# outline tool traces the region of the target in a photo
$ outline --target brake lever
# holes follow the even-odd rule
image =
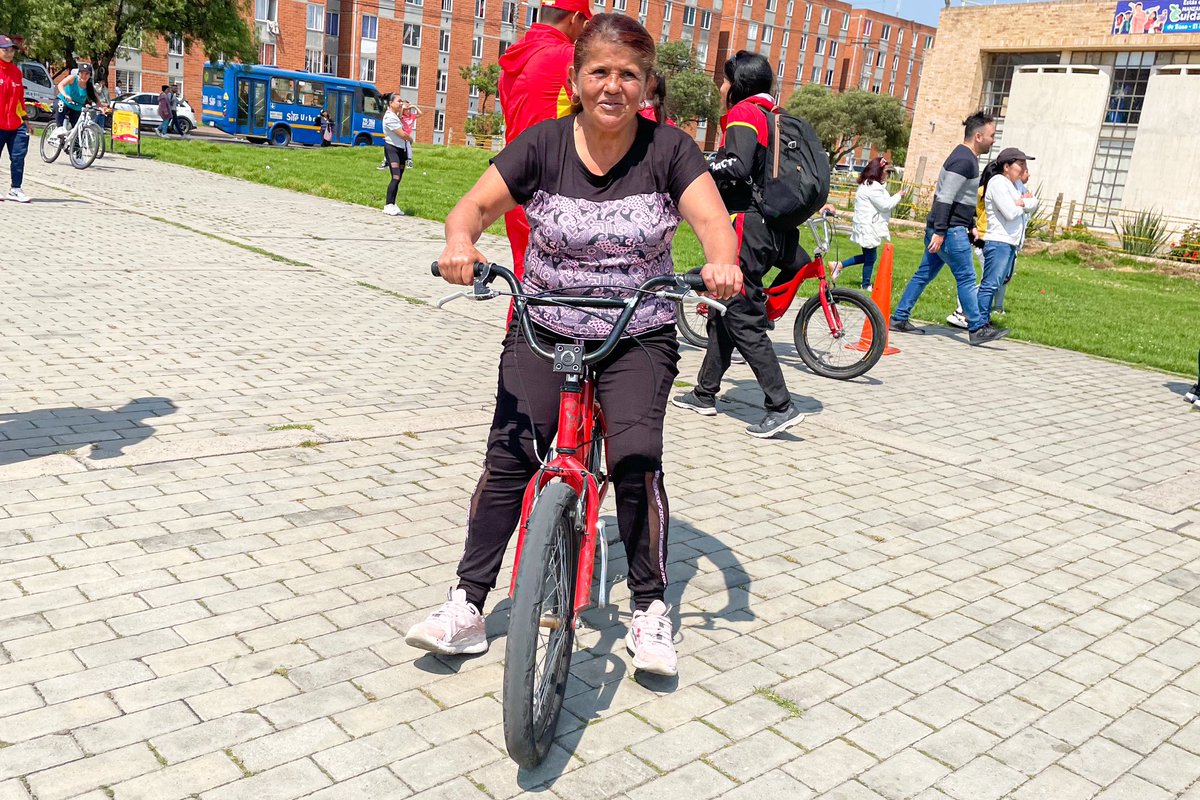
[[[442,308],[447,304],[457,299],[474,295],[465,291],[460,290],[450,294],[436,301],[435,306],[438,308]]]
[[[683,302],[690,302],[706,306],[724,315],[727,310],[727,306],[706,296],[699,294],[693,290],[689,290],[681,294],[663,290],[655,294],[656,296],[666,299],[673,299]]]
[[[435,303],[436,308],[441,308],[454,300],[462,298],[467,298],[479,301],[493,299],[499,295],[484,284],[481,292],[478,284],[473,291],[460,290],[442,298]]]

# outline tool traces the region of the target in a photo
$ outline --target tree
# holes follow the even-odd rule
[[[97,79],[107,79],[110,65],[123,43],[135,42],[145,36],[182,36],[186,47],[201,44],[207,56],[214,60],[219,56],[254,63],[257,59],[257,42],[247,20],[251,12],[249,0],[23,0],[29,14],[24,23],[30,55],[42,60],[72,68],[80,61],[87,60],[94,65]]]
[[[892,96],[857,90],[836,94],[818,84],[808,84],[790,98],[786,105],[788,111],[812,124],[829,156],[831,165],[835,165],[846,155],[859,148],[871,147],[881,150],[890,150],[906,146],[908,121],[902,105]]]
[[[716,121],[720,116],[718,91],[711,77],[696,64],[693,53],[689,45],[683,42],[670,42],[659,45],[656,54],[656,69],[667,82],[666,115],[678,123],[697,122],[704,120]]]
[[[487,100],[498,95],[498,84],[500,76],[500,68],[498,64],[482,65],[475,64],[461,67],[459,71],[460,77],[466,81],[469,87],[477,90],[480,96],[480,102],[478,110],[481,115],[485,114],[487,110]]]

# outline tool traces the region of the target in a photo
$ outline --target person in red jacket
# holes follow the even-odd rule
[[[524,37],[506,50],[499,60],[501,71],[498,89],[504,120],[506,144],[511,142],[527,129],[540,122],[568,115],[571,111],[571,89],[567,72],[574,60],[574,43],[592,15],[591,0],[542,0],[538,22],[532,25]],[[530,228],[522,207],[518,206],[505,215],[505,225],[512,252],[515,272],[518,277],[523,276],[525,251],[528,243]]]
[[[22,72],[15,62],[16,48],[14,41],[8,36],[0,35],[0,153],[7,146],[10,160],[11,188],[8,194],[2,198],[20,203],[26,203],[30,200],[22,191],[24,164],[32,131],[32,124],[26,114]]]

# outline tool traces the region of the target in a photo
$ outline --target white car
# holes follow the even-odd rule
[[[145,128],[156,128],[162,121],[158,111],[158,93],[143,93],[122,94],[113,102],[130,103],[139,106],[141,126]],[[185,99],[180,98],[176,111],[178,133],[186,135],[197,127],[197,120],[193,109]]]

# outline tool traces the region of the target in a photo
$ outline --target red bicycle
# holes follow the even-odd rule
[[[849,380],[865,374],[880,360],[886,345],[886,323],[881,312],[870,298],[851,290],[835,288],[829,283],[823,257],[829,251],[835,229],[829,219],[823,216],[807,222],[816,242],[813,259],[788,281],[766,288],[767,317],[773,321],[782,317],[790,307],[801,285],[810,278],[818,279],[818,291],[803,304],[793,326],[794,344],[805,365],[816,374],[832,379]],[[677,312],[677,326],[681,335],[688,343],[701,348],[707,348],[708,309],[702,306],[688,309],[681,306]]]
[[[599,511],[609,483],[603,468],[606,421],[596,398],[592,367],[612,353],[643,298],[654,297],[693,302],[723,313],[724,305],[695,293],[705,288],[700,275],[670,275],[649,279],[628,298],[527,295],[512,272],[497,264],[476,264],[473,289],[456,292],[437,302],[438,308],[459,297],[483,300],[504,296],[515,299],[515,311],[525,343],[563,375],[556,437],[549,460],[544,460],[524,493],[510,594],[512,600],[503,677],[503,725],[509,757],[525,768],[538,765],[549,750],[563,702],[578,614],[590,606],[596,547],[601,551],[597,604],[607,604],[607,540]],[[579,341],[569,344],[555,343],[552,351],[540,341],[526,308],[539,305],[620,311],[606,340],[590,348]],[[511,293],[493,291],[488,284],[498,276],[508,282]],[[441,275],[435,262],[432,274]]]

